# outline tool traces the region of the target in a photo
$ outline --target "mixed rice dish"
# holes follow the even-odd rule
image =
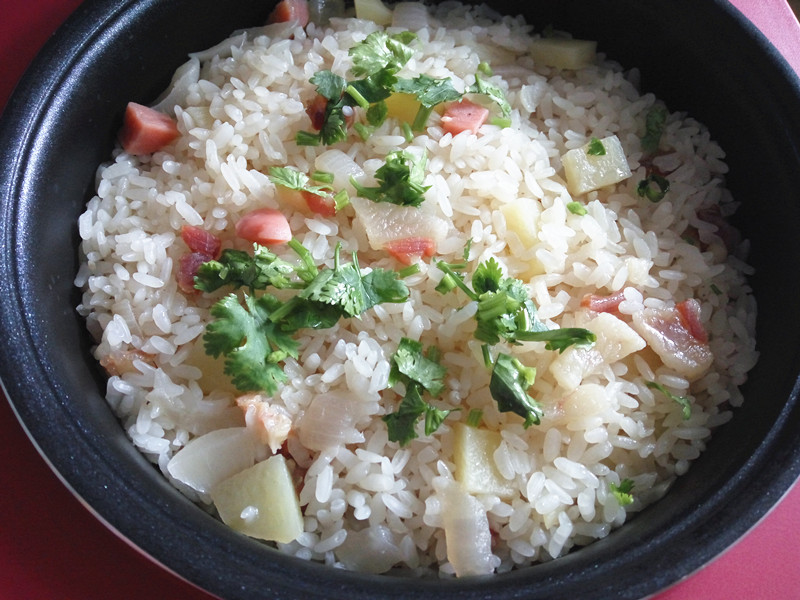
[[[638,74],[604,57],[597,44],[477,6],[360,0],[346,14],[319,15],[302,0],[282,0],[267,25],[236,33],[213,48],[192,55],[154,105],[129,104],[114,157],[98,169],[96,193],[79,219],[81,313],[96,343],[93,353],[108,374],[107,399],[134,445],[186,496],[236,530],[298,557],[357,571],[465,576],[498,573],[554,559],[603,537],[663,495],[743,401],[739,389],[755,362],[755,302],[747,282],[747,244],[727,221],[737,206],[725,186],[724,153],[701,124],[637,88]]]

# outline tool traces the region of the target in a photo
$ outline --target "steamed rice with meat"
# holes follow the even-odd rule
[[[360,18],[332,18],[324,24],[285,22],[243,32],[188,61],[157,108],[177,122],[178,138],[153,153],[133,154],[120,148],[98,171],[97,192],[79,221],[83,258],[76,283],[84,289],[80,310],[97,342],[94,354],[108,372],[107,398],[134,443],[181,492],[240,531],[269,540],[285,553],[350,569],[381,572],[394,568],[459,575],[496,572],[551,559],[605,536],[664,493],[701,453],[710,435],[742,400],[739,388],[755,361],[755,302],[745,281],[747,245],[725,221],[736,207],[724,184],[724,154],[703,126],[684,114],[666,112],[656,98],[637,89],[637,75],[579,44],[581,66],[552,64],[534,41],[557,39],[516,19],[450,2],[431,7],[405,2],[391,8],[388,27]],[[298,354],[278,357],[285,379],[273,391],[239,389],[205,348],[221,299],[270,296],[289,304],[293,289],[195,291],[179,282],[193,243],[185,232],[206,232],[225,249],[254,254],[252,236],[241,237],[246,216],[265,207],[284,215],[295,243],[268,246],[276,258],[297,266],[301,247],[318,270],[333,271],[356,260],[362,273],[392,273],[407,287],[407,300],[379,302],[324,329],[300,328],[294,335]],[[353,48],[380,31],[416,34],[404,40],[413,51],[396,76],[446,79],[463,97],[434,106],[422,128],[409,128],[418,104],[407,115],[395,105],[383,121],[369,122],[362,107],[349,107],[346,140],[298,145],[298,133],[315,135],[312,111],[322,70],[352,81]],[[535,320],[545,331],[588,331],[591,336],[559,348],[544,341],[487,341],[476,334],[475,272],[496,263],[503,281],[519,280],[535,307]],[[397,375],[396,353],[410,341],[435,351],[424,356],[446,369],[439,394],[422,394],[441,422],[427,434],[425,417],[414,418],[401,440],[388,427],[415,383]],[[362,196],[379,183],[391,155],[420,166],[422,203],[416,208],[376,202]],[[338,210],[302,205],[277,182],[275,168],[325,178],[324,189],[347,193]],[[491,367],[502,355],[519,368],[516,390],[537,403],[535,412],[501,410]],[[474,130],[453,133],[447,104],[488,108],[490,118]],[[607,157],[622,169],[615,180],[585,183],[586,165]],[[655,148],[648,148],[649,115],[661,106],[663,121]],[[480,80],[501,91],[509,110],[475,86]],[[465,285],[442,291],[447,268]]]

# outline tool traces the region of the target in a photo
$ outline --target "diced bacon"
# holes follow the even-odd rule
[[[311,211],[322,216],[331,217],[336,215],[336,207],[333,197],[329,194],[322,195],[303,190],[302,195],[310,212]]]
[[[307,26],[309,19],[309,9],[307,0],[282,0],[276,6],[269,18],[269,23],[275,23],[295,21],[302,27]]]
[[[309,105],[306,110],[306,112],[311,120],[312,128],[317,131],[321,130],[325,122],[325,117],[328,103],[328,99],[320,94],[317,94],[314,99]]]
[[[466,131],[477,132],[480,127],[485,123],[489,115],[489,109],[463,98],[460,102],[453,102],[446,105],[441,120],[443,129],[453,135]]]
[[[698,301],[694,299],[687,299],[677,304],[676,308],[680,314],[684,325],[692,336],[699,342],[704,343],[708,343],[708,335],[701,320],[701,307]]]
[[[178,137],[179,133],[176,122],[167,115],[153,109],[134,102],[128,102],[123,121],[123,125],[119,135],[120,142],[126,152],[133,155],[148,154],[158,151]]]
[[[276,209],[268,208],[260,208],[246,214],[235,224],[236,235],[243,239],[264,245],[274,245],[289,242],[292,238],[291,228],[285,215]]]
[[[640,312],[632,315],[632,326],[645,340],[650,348],[659,356],[664,364],[690,380],[696,379],[704,374],[712,364],[714,357],[707,343],[696,336],[700,334],[695,330],[696,325],[690,326],[684,318],[683,312],[690,314],[693,321],[696,317],[699,325],[699,309],[696,313],[691,304],[686,304],[682,313],[677,307],[664,309],[647,308]]]
[[[433,239],[420,237],[410,237],[391,241],[386,243],[384,247],[389,254],[403,264],[408,265],[422,257],[431,257],[436,251],[436,244]]]
[[[595,312],[618,313],[620,304],[624,299],[624,292],[620,291],[610,295],[604,296],[593,294],[586,294],[581,301],[581,306]]]
[[[216,236],[199,227],[188,225],[184,225],[181,230],[181,237],[190,249],[190,251],[207,255],[212,258],[218,258],[221,248],[221,240]]]
[[[269,446],[273,454],[277,453],[282,450],[282,446],[287,439],[292,428],[292,420],[287,410],[282,406],[268,403],[268,397],[260,393],[250,393],[237,398],[236,403],[244,412],[246,426],[256,434],[261,442]]]
[[[189,252],[180,257],[179,262],[179,267],[176,276],[178,286],[184,293],[191,294],[199,292],[195,287],[194,280],[201,265],[213,259],[213,257],[207,254],[198,252]]]

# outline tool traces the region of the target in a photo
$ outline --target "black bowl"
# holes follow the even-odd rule
[[[742,205],[737,223],[752,243],[751,261],[758,273],[750,280],[759,303],[758,339],[761,358],[744,389],[746,402],[714,436],[705,453],[664,498],[608,537],[556,561],[488,579],[450,581],[405,579],[348,573],[287,557],[222,525],[175,491],[130,443],[103,399],[104,380],[90,354],[90,340],[75,309],[80,297],[72,282],[78,265],[76,220],[93,190],[95,167],[109,155],[125,104],[130,100],[149,102],[160,92],[189,52],[211,46],[235,29],[264,22],[272,3],[259,0],[91,0],[84,3],[38,56],[7,106],[0,130],[2,260],[0,266],[0,361],[6,393],[35,444],[67,484],[107,524],[161,564],[212,593],[228,599],[283,598],[504,598],[641,598],[662,589],[705,564],[737,540],[775,504],[800,474],[800,408],[796,397],[800,367],[800,313],[787,304],[800,296],[800,245],[795,242],[800,216],[800,81],[765,38],[726,1],[596,0],[527,1],[523,11],[536,28],[551,25],[600,42],[598,48],[627,67],[641,68],[643,89],[664,98],[671,110],[684,110],[704,122],[728,154],[729,186]],[[518,1],[502,0],[492,3],[501,12],[519,13]]]

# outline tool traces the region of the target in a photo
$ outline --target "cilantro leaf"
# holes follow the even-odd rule
[[[435,397],[445,390],[443,380],[447,369],[438,363],[438,350],[433,347],[428,349],[427,355],[423,354],[423,345],[419,342],[406,338],[402,338],[391,360],[390,384],[403,383],[406,389],[406,393],[397,410],[384,416],[390,440],[404,445],[417,437],[416,424],[420,418],[424,418],[424,435],[430,435],[436,431],[452,410],[436,408],[423,399],[422,395],[425,390]]]
[[[650,173],[647,177],[639,182],[637,186],[637,194],[641,197],[645,197],[649,200],[654,203],[658,202],[663,199],[670,188],[670,184],[668,179],[656,173]]]
[[[634,499],[632,493],[634,482],[630,479],[623,479],[618,486],[611,482],[609,484],[609,490],[621,506],[625,506],[633,503]]]
[[[338,101],[345,92],[346,82],[344,78],[335,74],[329,70],[323,70],[317,72],[311,77],[310,82],[316,86],[319,94],[330,101]]]
[[[393,88],[393,92],[404,93],[414,95],[416,99],[421,105],[411,126],[412,130],[419,131],[423,129],[432,111],[434,106],[441,103],[460,99],[462,94],[454,88],[449,78],[445,79],[438,79],[422,74],[413,79],[398,79]]]
[[[274,167],[269,167],[268,176],[273,184],[285,187],[292,190],[305,191],[315,194],[322,195],[330,194],[333,190],[331,186],[326,184],[320,185],[314,185],[310,177],[304,173],[291,167]]]
[[[404,302],[408,297],[408,288],[398,277],[396,272],[379,269],[363,275],[358,265],[357,258],[354,253],[353,262],[342,265],[339,260],[340,245],[336,245],[334,268],[322,270],[298,296],[303,299],[307,299],[337,307],[342,315],[348,317],[357,317],[365,311],[382,302]]]
[[[379,184],[378,186],[368,187],[362,185],[352,177],[350,181],[359,196],[377,202],[386,202],[406,206],[419,206],[424,200],[424,194],[431,186],[423,186],[425,160],[424,155],[418,158],[410,152],[405,150],[398,150],[388,154],[384,165],[377,169],[375,177]]]
[[[595,137],[592,137],[588,144],[587,154],[593,156],[602,156],[606,155],[606,150],[601,140]]]
[[[230,294],[211,306],[211,313],[215,320],[208,324],[204,338],[205,352],[215,357],[225,354],[224,373],[230,376],[233,384],[241,391],[264,390],[273,395],[287,378],[279,363],[289,356],[297,358],[299,344],[276,324],[270,321],[270,313],[282,303],[269,293],[259,297],[245,296],[243,306],[235,294]]]
[[[217,260],[210,260],[200,266],[195,277],[195,289],[206,292],[212,292],[226,285],[236,287],[246,287],[252,290],[266,289],[269,285],[279,289],[296,287],[291,277],[296,271],[296,267],[290,263],[280,258],[265,247],[256,244],[253,256],[243,251],[232,249],[224,249]]]
[[[551,330],[520,332],[514,338],[521,341],[542,341],[546,342],[545,347],[548,350],[553,350],[561,353],[569,347],[573,345],[582,346],[590,345],[596,341],[596,335],[587,329],[579,328],[562,328]]]
[[[682,416],[684,420],[688,420],[691,416],[692,407],[690,398],[674,394],[668,390],[665,386],[654,381],[649,381],[645,383],[649,388],[654,389],[659,391],[682,407]]]
[[[539,424],[544,413],[538,402],[527,393],[528,388],[534,383],[536,372],[534,368],[525,366],[516,358],[504,353],[499,353],[495,361],[490,381],[490,392],[501,412],[513,412],[523,417],[525,428],[535,424]]]
[[[392,358],[392,364],[389,379],[391,385],[400,381],[407,383],[411,381],[418,383],[434,397],[439,395],[444,391],[445,387],[443,379],[447,371],[439,362],[427,357],[423,354],[423,343],[403,337],[400,342]]]
[[[469,88],[469,92],[482,94],[488,96],[500,109],[502,117],[506,118],[510,116],[511,112],[511,106],[505,96],[504,92],[500,87],[480,76],[480,70],[475,76],[475,84]]]
[[[390,35],[383,31],[377,31],[370,34],[360,43],[354,46],[349,50],[349,54],[353,61],[351,72],[357,77],[369,76],[381,71],[386,71],[390,73],[396,73],[408,62],[414,51],[408,46],[417,36],[410,32],[406,31]]]
[[[645,118],[645,133],[641,139],[641,146],[643,151],[648,154],[654,154],[658,149],[666,124],[668,113],[665,107],[661,105],[654,105],[648,112]]]

